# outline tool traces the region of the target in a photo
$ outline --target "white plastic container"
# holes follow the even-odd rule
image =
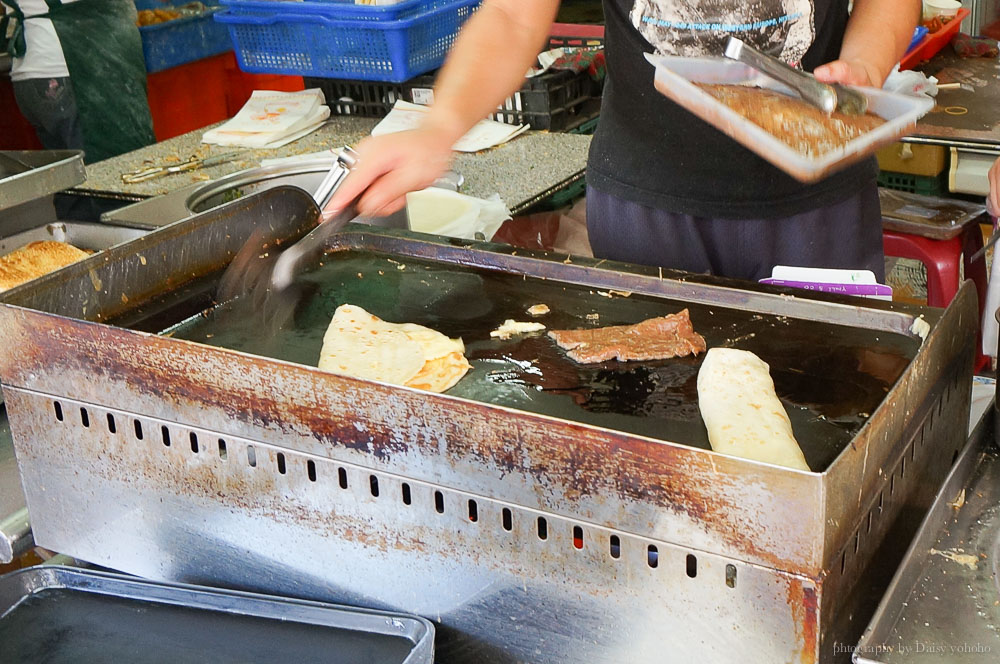
[[[885,124],[848,142],[843,148],[813,157],[801,153],[731,109],[695,84],[745,84],[777,91],[795,97],[791,89],[742,63],[722,58],[693,58],[647,55],[647,59],[656,67],[654,84],[658,91],[726,134],[747,148],[802,182],[814,182],[828,174],[875,153],[879,147],[891,143],[912,130],[918,119],[933,108],[935,102],[931,98],[910,96],[878,89],[855,87],[868,98],[869,111],[886,120]]]
[[[929,21],[937,17],[944,18],[954,18],[962,7],[962,3],[955,0],[923,0],[922,7],[922,20]]]

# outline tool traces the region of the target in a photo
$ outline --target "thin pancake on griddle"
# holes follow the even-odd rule
[[[695,332],[689,318],[688,310],[684,309],[676,314],[649,319],[636,324],[577,330],[553,330],[548,333],[562,349],[567,350],[570,358],[584,364],[596,363],[616,359],[623,361],[636,360],[641,361],[663,359],[701,353],[707,348],[704,338]]]

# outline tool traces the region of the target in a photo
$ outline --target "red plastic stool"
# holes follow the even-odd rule
[[[914,234],[901,232],[883,227],[883,243],[885,255],[895,257],[919,260],[927,269],[927,302],[929,306],[945,308],[952,301],[960,286],[961,265],[964,269],[965,278],[973,281],[977,290],[980,321],[985,307],[987,279],[986,266],[984,256],[973,262],[968,259],[984,245],[977,217],[965,224],[959,234],[949,239],[935,239]],[[976,371],[988,365],[990,359],[982,354],[981,343],[977,343]]]

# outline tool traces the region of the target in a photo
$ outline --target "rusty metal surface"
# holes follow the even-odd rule
[[[824,473],[805,473],[758,464],[675,443],[469,400],[346,378],[305,366],[70,318],[118,316],[125,308],[115,295],[126,277],[149,285],[128,295],[133,303],[155,294],[155,278],[183,281],[215,270],[220,253],[262,204],[294,203],[294,193],[276,191],[217,210],[196,229],[180,225],[148,235],[141,246],[47,283],[48,288],[77,294],[76,299],[48,297],[44,289],[0,299],[0,377],[8,391],[18,457],[37,486],[28,496],[39,544],[126,571],[185,581],[210,581],[418,612],[439,619],[458,650],[449,661],[553,661],[555,654],[608,662],[615,647],[631,642],[636,661],[663,661],[641,628],[681,644],[678,659],[700,651],[748,661],[828,661],[830,642],[854,628],[834,622],[839,613],[864,611],[853,585],[891,532],[905,538],[902,516],[923,509],[916,482],[899,483],[890,506],[884,498],[895,463],[908,456],[907,477],[931,484],[943,477],[954,421],[966,416],[974,339],[975,296],[967,285],[946,312],[878,304],[859,308],[851,299],[794,297],[774,290],[741,290],[722,280],[661,278],[654,270],[476,248],[385,231],[360,230],[341,236],[344,245],[696,303],[907,335],[917,313],[925,314],[932,332],[854,440]],[[713,585],[687,594],[676,582],[650,583],[642,554],[625,567],[608,566],[612,534],[631,550],[671,552],[670,573],[684,577],[688,554],[711,563]],[[538,516],[558,526],[561,539],[578,526],[586,544],[553,550],[535,531]],[[747,595],[727,595],[725,565],[734,565],[739,579],[752,578]],[[422,491],[423,510],[413,510],[400,498],[403,483]],[[471,499],[494,530],[481,534],[465,507]],[[290,233],[309,221],[305,211],[273,227]],[[866,518],[882,492],[882,523],[869,530]],[[234,469],[232,445],[243,458],[255,448],[254,465]],[[180,256],[167,248],[196,246],[200,238],[213,247]],[[208,543],[219,558],[203,558],[193,543]],[[350,493],[339,493],[339,468],[349,475]],[[562,622],[563,615],[579,618],[580,632]],[[509,617],[524,614],[531,625],[511,625]],[[506,529],[505,506],[520,525]],[[58,316],[12,305],[54,308]],[[80,442],[55,452],[69,435]],[[70,435],[53,422],[75,423]]]

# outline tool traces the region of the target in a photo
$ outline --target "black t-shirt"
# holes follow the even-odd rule
[[[873,180],[877,171],[873,160],[862,161],[811,185],[800,183],[662,95],[653,86],[654,68],[644,59],[644,52],[689,56],[722,54],[729,33],[808,71],[838,57],[848,15],[848,0],[756,0],[744,4],[735,0],[605,0],[607,76],[600,122],[590,150],[587,183],[604,192],[662,210],[698,216],[722,218],[773,218],[793,215],[842,201]]]

